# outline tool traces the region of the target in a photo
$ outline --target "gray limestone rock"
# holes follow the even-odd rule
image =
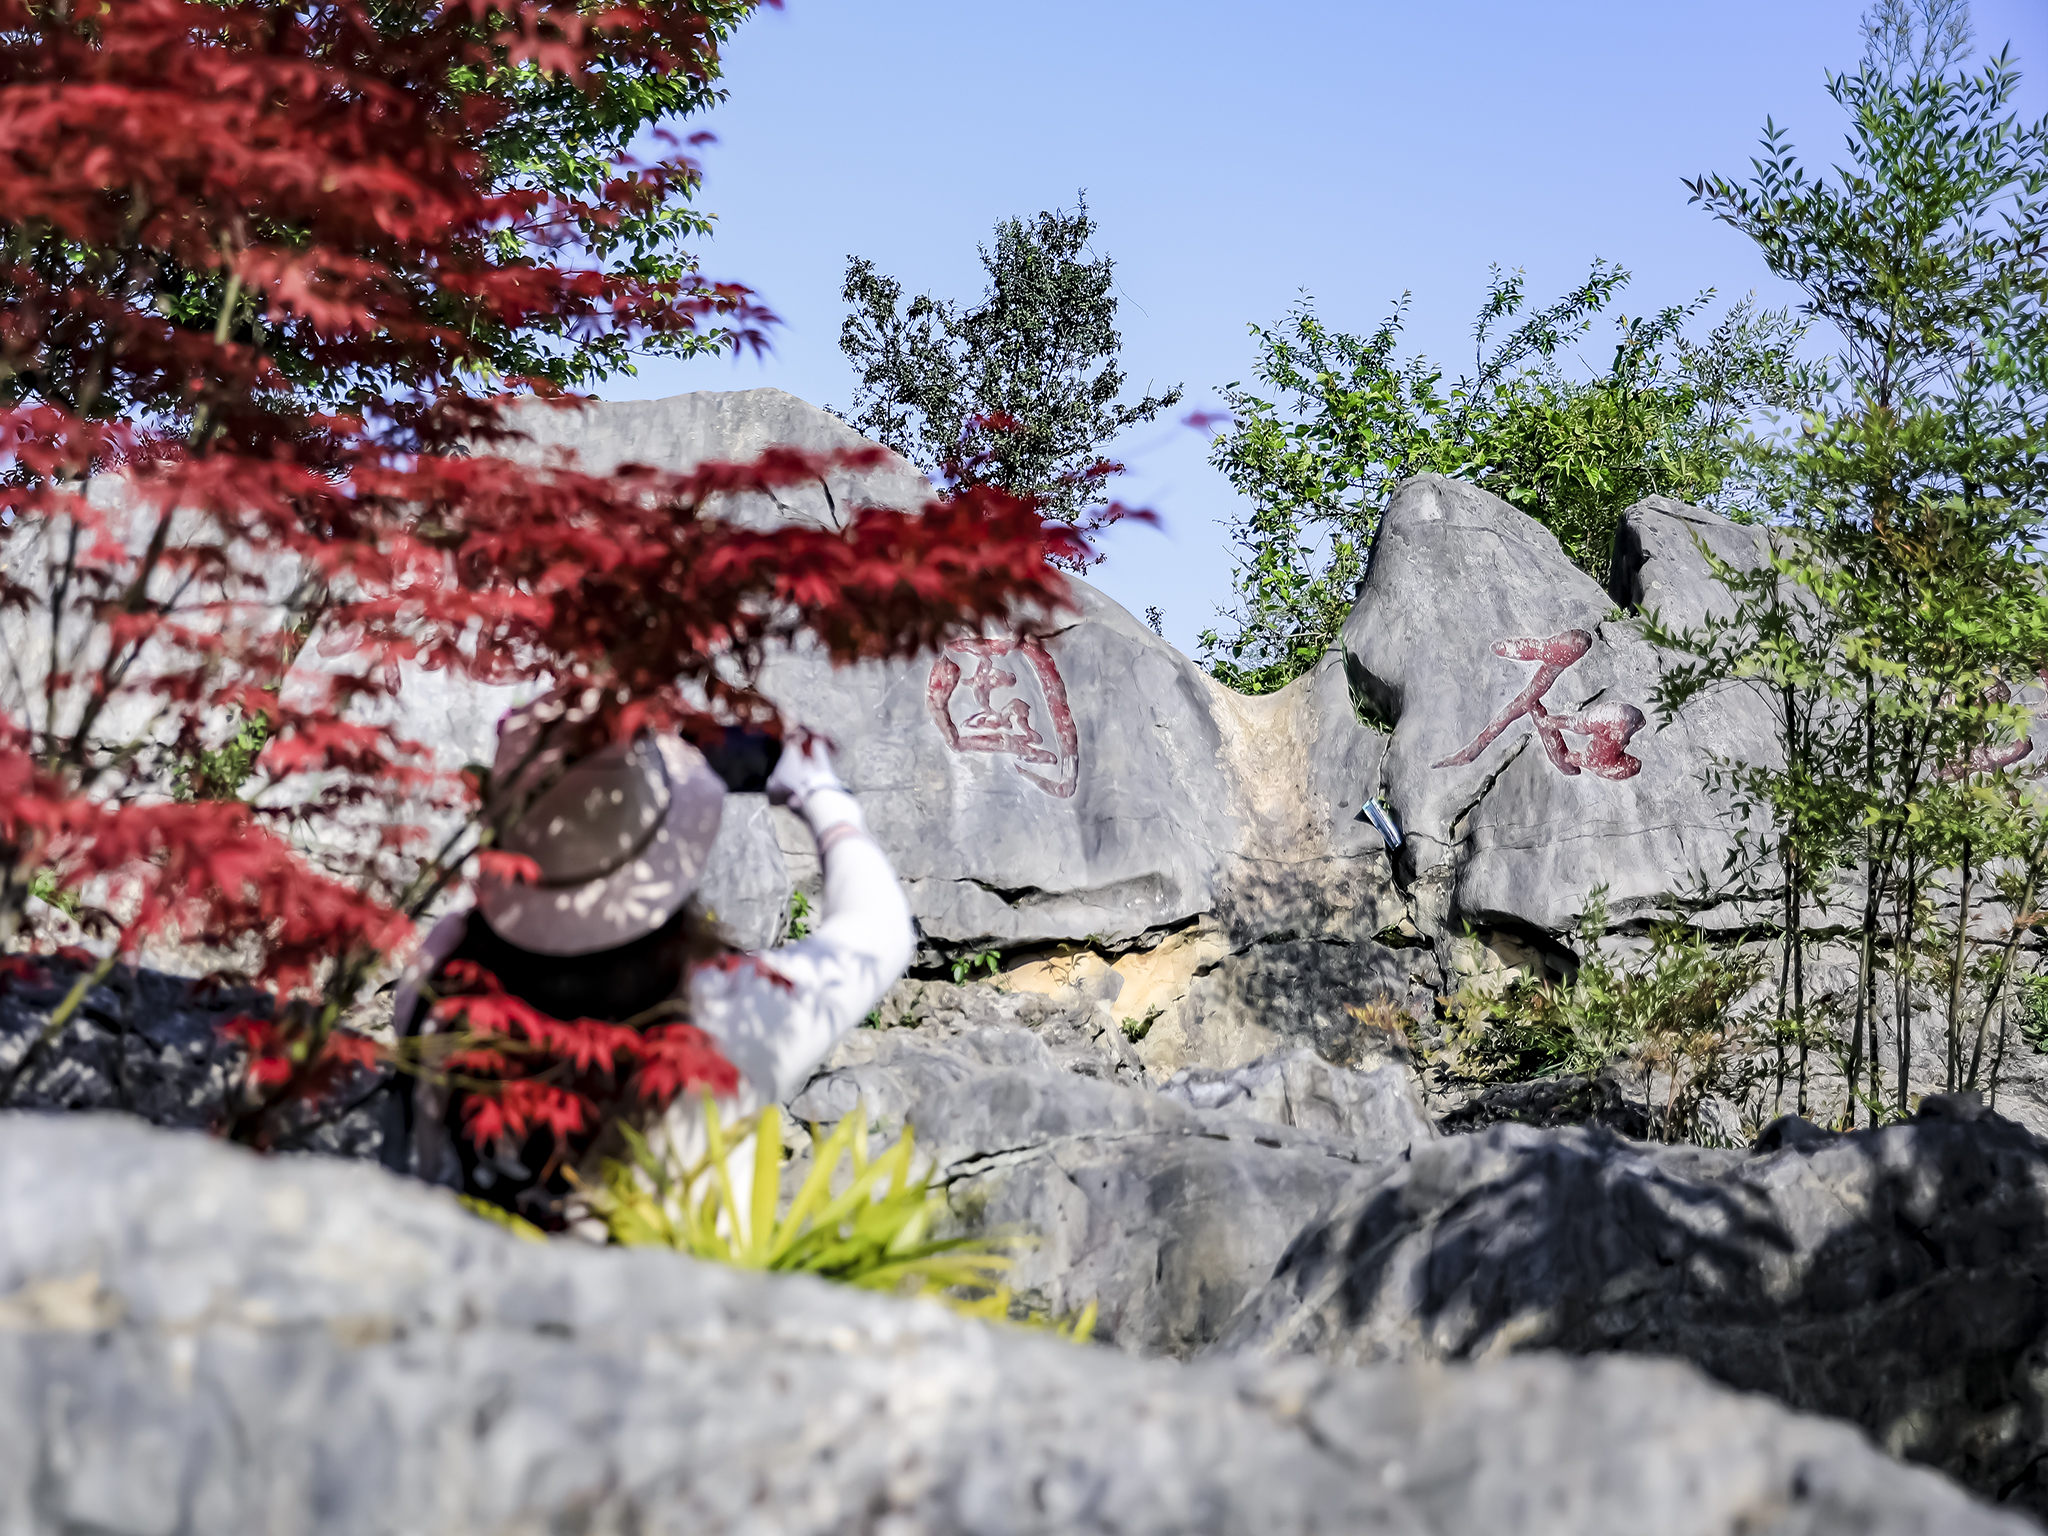
[[[1666,625],[1676,629],[1698,628],[1710,614],[1724,617],[1731,609],[1730,599],[1700,554],[1699,543],[1738,572],[1750,573],[1764,566],[1765,532],[1665,497],[1649,497],[1628,509],[1619,521],[1606,590],[1614,603],[1633,612],[1658,614]]]
[[[1431,1009],[1436,972],[1428,950],[1391,950],[1368,940],[1346,943],[1287,938],[1252,944],[1197,975],[1172,1025],[1188,1042],[1187,1062],[1201,1066],[1230,1067],[1297,1043],[1307,1043],[1329,1061],[1348,1066],[1364,1065],[1386,1049],[1385,1029],[1356,1011],[1373,1002],[1390,1003],[1405,1016],[1427,1016]]]
[[[1212,1339],[1244,1298],[1267,1279],[1292,1236],[1346,1189],[1364,1165],[1403,1154],[1411,1141],[1433,1133],[1394,1084],[1373,1083],[1337,1088],[1354,1117],[1345,1133],[1297,1129],[1063,1070],[1043,1041],[1023,1028],[993,1026],[949,1034],[940,1026],[860,1032],[790,1106],[799,1119],[829,1125],[860,1107],[889,1136],[907,1121],[930,1157],[962,1233],[1030,1233],[1010,1278],[1020,1296],[1059,1315],[1098,1303],[1103,1337],[1132,1352],[1186,1354]]]
[[[1662,728],[1650,715],[1659,655],[1595,582],[1571,564],[1545,528],[1496,498],[1456,481],[1428,475],[1403,483],[1383,514],[1361,595],[1343,630],[1352,684],[1393,729],[1380,780],[1408,837],[1402,853],[1421,928],[1443,949],[1464,923],[1538,936],[1570,933],[1595,887],[1607,886],[1611,914],[1622,921],[1685,910],[1684,898],[1721,874],[1731,835],[1724,808],[1701,783],[1712,754],[1762,759],[1771,751],[1768,722],[1747,692],[1713,694]]]
[[[708,461],[747,462],[775,447],[792,447],[819,454],[875,449],[876,445],[838,418],[778,389],[759,388],[741,391],[700,391],[656,400],[597,402],[566,409],[536,401],[520,405],[511,420],[529,439],[512,450],[516,456],[543,460],[564,449],[572,453],[579,468],[602,474],[627,463],[684,473]],[[719,497],[709,504],[710,515],[758,526],[797,522],[824,527],[842,527],[852,509],[866,504],[914,512],[935,495],[932,485],[909,464],[891,452],[878,467],[866,470],[834,469],[813,486],[788,488],[773,496]]]
[[[85,969],[73,961],[54,957],[30,962],[0,982],[0,1110],[122,1110],[161,1126],[205,1128],[220,1124],[238,1109],[245,1049],[222,1028],[242,1014],[268,1015],[269,996],[140,967],[118,966],[85,993],[68,1021],[52,1035],[48,1023]],[[317,1109],[292,1109],[272,1124],[279,1145],[346,1156],[378,1157],[387,1129],[374,1093],[385,1077],[376,1071],[354,1070]]]
[[[918,1038],[941,1040],[983,1029],[1026,1030],[1040,1042],[1053,1066],[1084,1076],[1145,1087],[1148,1075],[1114,1008],[1119,978],[1105,967],[1089,983],[1052,993],[1013,991],[999,985],[908,979],[895,984],[875,1011],[880,1032],[861,1032],[849,1037],[832,1056],[832,1065],[865,1060],[879,1040],[911,1038],[902,1031],[915,1030]]]
[[[1228,1114],[1311,1131],[1353,1146],[1366,1158],[1405,1154],[1409,1148],[1437,1134],[1422,1104],[1412,1075],[1397,1060],[1363,1072],[1335,1066],[1311,1049],[1295,1047],[1228,1070],[1189,1069],[1159,1087],[1160,1095],[1199,1110]]]
[[[1216,1348],[1262,1355],[1301,1350],[1335,1362],[1484,1359],[1523,1349],[1679,1355],[1729,1385],[1859,1423],[1892,1453],[1930,1464],[1985,1494],[2048,1511],[2041,1449],[2048,1413],[2048,1148],[2022,1129],[1970,1105],[1936,1099],[1916,1123],[1803,1142],[1766,1156],[1629,1144],[1602,1130],[1541,1131],[1513,1125],[1431,1142],[1360,1180],[1329,1218],[1303,1230],[1263,1292],[1247,1305]]]
[[[721,820],[695,897],[729,940],[742,949],[767,949],[781,941],[787,929],[793,883],[764,794],[727,795]]]
[[[263,1160],[201,1138],[98,1117],[0,1116],[0,1525],[23,1536],[400,1532],[775,1533],[1107,1533],[1383,1533],[1410,1536],[2019,1536],[2029,1525],[1880,1455],[1853,1431],[1726,1392],[1672,1362],[1527,1358],[1485,1367],[1340,1369],[1311,1361],[1139,1362],[805,1279],[753,1276],[664,1255],[525,1244],[460,1212],[446,1195],[324,1159]]]

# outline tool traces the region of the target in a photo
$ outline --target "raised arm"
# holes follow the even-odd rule
[[[691,983],[692,1019],[710,1033],[763,1099],[780,1101],[795,1094],[846,1031],[856,1027],[906,969],[914,953],[915,933],[906,898],[886,857],[867,832],[859,805],[838,779],[823,744],[815,740],[802,749],[789,745],[767,785],[771,798],[803,816],[817,842],[824,873],[821,920],[807,938],[757,957],[777,981],[748,964],[731,970],[701,969]]]

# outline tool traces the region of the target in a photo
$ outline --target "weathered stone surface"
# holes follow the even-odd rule
[[[1362,1073],[1337,1067],[1310,1049],[1297,1047],[1228,1070],[1190,1069],[1159,1086],[1160,1096],[1207,1112],[1228,1114],[1312,1131],[1353,1147],[1365,1158],[1405,1154],[1412,1145],[1431,1139],[1437,1132],[1421,1104],[1412,1076],[1395,1063]]]
[[[1724,616],[1732,610],[1731,597],[1711,572],[1695,540],[1738,572],[1751,573],[1764,565],[1764,532],[1668,498],[1651,496],[1628,509],[1619,521],[1606,590],[1614,603],[1635,613],[1654,613],[1673,629],[1697,629],[1709,615]]]
[[[1053,1066],[1083,1076],[1145,1087],[1148,1074],[1113,1007],[1121,979],[1095,956],[1087,955],[1088,974],[1077,983],[1051,991],[1013,990],[1004,984],[907,979],[894,985],[875,1012],[884,1030],[907,1031],[886,1038],[947,1040],[972,1031],[991,1028],[1029,1031],[1044,1048]],[[862,1033],[849,1037],[831,1059],[834,1065],[863,1060],[881,1034]]]
[[[1263,1122],[1227,1106],[1207,1107],[1062,1069],[1041,1039],[1023,1028],[982,1026],[956,1034],[931,1026],[859,1032],[790,1106],[799,1119],[832,1124],[859,1107],[889,1135],[907,1121],[930,1156],[961,1231],[1029,1233],[1010,1279],[1022,1296],[1059,1314],[1099,1304],[1102,1336],[1133,1352],[1185,1354],[1212,1339],[1244,1298],[1265,1281],[1295,1232],[1346,1189],[1364,1164],[1402,1155],[1411,1140],[1433,1134],[1396,1082],[1333,1087],[1354,1113],[1346,1132],[1332,1135]]]
[[[0,1110],[123,1110],[163,1127],[214,1127],[240,1106],[239,1089],[246,1052],[222,1027],[240,1015],[267,1013],[269,997],[229,987],[201,986],[190,978],[120,965],[85,993],[73,1014],[54,1035],[48,1023],[84,970],[71,960],[52,958],[32,962],[0,985]],[[357,1071],[316,1111],[295,1112],[274,1126],[281,1145],[341,1155],[375,1158],[387,1128],[366,1104],[382,1078],[375,1072]]]
[[[1395,1536],[2016,1536],[2029,1526],[1876,1453],[1852,1431],[1727,1393],[1671,1362],[1529,1358],[1476,1369],[1387,1366],[1357,1372],[1304,1360],[1175,1366],[968,1323],[934,1307],[699,1265],[669,1255],[526,1245],[459,1212],[447,1196],[324,1159],[264,1161],[200,1138],[96,1117],[0,1117],[0,1525],[28,1536],[50,1533],[342,1536],[365,1532],[777,1532],[1178,1533],[1385,1532]]]
[[[1933,1465],[1986,1494],[2048,1510],[2041,1452],[2048,1410],[2048,1148],[2016,1125],[1939,1098],[1913,1123],[1807,1143],[1766,1156],[1628,1144],[1602,1130],[1539,1131],[1511,1125],[1430,1142],[1360,1182],[1328,1220],[1303,1231],[1267,1287],[1234,1322],[1218,1350],[1273,1354],[1302,1350],[1333,1361],[1482,1359],[1515,1350],[1621,1351],[1682,1356],[1728,1384],[1860,1423],[1892,1452]]]
[[[727,795],[717,836],[713,844],[695,897],[732,943],[743,949],[766,949],[778,944],[786,933],[793,881],[780,847],[765,795]]]
[[[1428,950],[1391,950],[1368,940],[1337,942],[1291,938],[1252,944],[1196,973],[1182,1002],[1163,1015],[1139,1046],[1155,1076],[1192,1066],[1233,1067],[1297,1043],[1307,1043],[1331,1062],[1354,1067],[1375,1058],[1384,1048],[1384,1031],[1354,1011],[1374,1002],[1389,1002],[1407,1014],[1429,1013],[1436,973]]]
[[[818,453],[870,450],[877,446],[841,420],[779,389],[760,388],[741,391],[700,391],[655,400],[604,402],[568,409],[537,402],[519,406],[513,420],[530,441],[513,448],[514,455],[544,460],[558,450],[570,450],[580,468],[601,473],[629,463],[684,473],[707,461],[746,462],[777,446]],[[788,488],[772,496],[719,497],[708,504],[711,515],[760,527],[795,522],[824,527],[843,526],[851,509],[865,504],[915,512],[935,494],[929,482],[909,464],[891,453],[880,466],[867,470],[835,469],[813,486]]]
[[[1570,563],[1546,529],[1500,500],[1459,482],[1425,475],[1402,485],[1383,514],[1362,593],[1343,631],[1351,681],[1394,730],[1380,779],[1407,836],[1402,863],[1424,932],[1445,949],[1463,923],[1535,935],[1569,933],[1596,886],[1608,887],[1611,914],[1624,920],[1671,908],[1668,898],[1720,874],[1731,837],[1726,817],[1699,777],[1711,754],[1752,757],[1769,752],[1769,733],[1747,693],[1715,694],[1660,729],[1649,711],[1660,662],[1635,621],[1617,617],[1608,594]]]

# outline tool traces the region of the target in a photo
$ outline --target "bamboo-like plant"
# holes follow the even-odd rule
[[[968,1236],[933,1238],[931,1230],[947,1209],[944,1195],[930,1188],[931,1168],[916,1171],[913,1130],[872,1156],[864,1108],[844,1116],[829,1134],[812,1124],[812,1168],[785,1208],[781,1206],[782,1118],[774,1105],[727,1126],[710,1094],[705,1095],[706,1151],[695,1163],[678,1171],[630,1126],[620,1126],[631,1156],[602,1163],[600,1188],[590,1193],[590,1206],[616,1244],[632,1247],[661,1247],[750,1270],[810,1274],[864,1289],[935,1298],[967,1316],[1009,1320],[1016,1299],[1002,1280],[1012,1262],[999,1240]],[[1042,1323],[1061,1336],[1085,1342],[1093,1333],[1098,1308],[1092,1300],[1080,1313]],[[751,1179],[737,1172],[751,1143]]]

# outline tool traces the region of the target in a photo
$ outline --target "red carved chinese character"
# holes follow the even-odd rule
[[[1551,761],[1563,774],[1575,776],[1584,769],[1608,780],[1626,780],[1641,772],[1642,762],[1624,750],[1634,734],[1642,729],[1647,719],[1636,706],[1617,702],[1596,703],[1577,713],[1552,715],[1541,701],[1565,671],[1585,656],[1592,645],[1592,634],[1575,628],[1545,639],[1519,638],[1498,641],[1491,649],[1505,659],[1539,662],[1539,668],[1527,685],[1464,750],[1433,765],[1438,768],[1471,764],[1515,721],[1529,717]],[[1572,747],[1564,741],[1566,734],[1587,738],[1582,746]]]
[[[927,705],[948,745],[956,752],[979,752],[1012,756],[1016,771],[1038,787],[1060,798],[1072,797],[1078,784],[1078,737],[1061,676],[1041,641],[967,637],[948,641],[933,665],[927,688]],[[1037,682],[1052,733],[1050,741],[1033,723],[1033,702],[1020,687],[1020,668],[998,666],[999,658],[1022,657]],[[956,722],[953,701],[963,682],[963,669],[947,652],[959,652],[976,658],[975,671],[964,680],[973,705]],[[1024,765],[1040,765],[1056,771],[1051,778]],[[999,703],[994,696],[1001,691],[1017,695]]]

